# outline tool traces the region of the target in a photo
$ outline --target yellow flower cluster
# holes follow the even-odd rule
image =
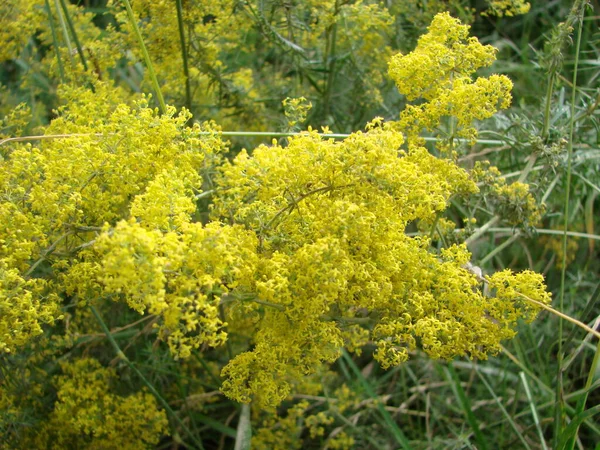
[[[518,181],[508,184],[498,168],[494,166],[490,166],[488,162],[477,162],[471,172],[472,178],[482,186],[483,197],[485,202],[495,210],[497,215],[510,226],[527,228],[532,227],[539,223],[545,210],[545,205],[537,201],[530,191],[530,185]]]
[[[483,14],[487,15],[491,15],[499,17],[507,16],[508,17],[525,14],[529,11],[531,6],[530,3],[523,0],[490,0],[488,10]]]
[[[298,450],[302,448],[302,442],[298,437],[302,430],[300,424],[306,410],[309,406],[308,401],[302,401],[287,410],[287,414],[284,418],[277,414],[271,414],[261,420],[253,433],[252,440],[252,448],[259,450]]]
[[[549,302],[540,275],[502,272],[488,279],[497,296],[487,298],[479,278],[466,268],[471,256],[464,245],[454,245],[432,252],[430,239],[406,235],[409,224],[434,224],[454,196],[474,194],[478,189],[468,173],[449,159],[435,158],[415,138],[423,127],[434,129],[447,114],[456,117],[460,136],[474,137],[473,120],[486,118],[510,101],[510,81],[501,75],[472,81],[473,71],[494,61],[494,49],[468,37],[468,28],[446,14],[438,14],[414,53],[392,58],[389,72],[408,99],[424,98],[425,104],[408,106],[397,122],[370,121],[365,132],[357,132],[339,142],[310,130],[290,139],[288,145],[262,145],[221,164],[221,155],[226,148],[213,124],[187,126],[189,113],[170,107],[160,116],[143,96],[125,105],[120,91],[95,80],[93,90],[62,87],[59,93],[64,103],[45,133],[70,135],[69,139],[47,139],[35,145],[10,144],[0,165],[0,349],[11,351],[42,331],[40,326],[58,316],[58,305],[63,299],[76,308],[100,298],[126,302],[135,312],[157,316],[158,337],[166,342],[175,358],[186,358],[202,346],[219,346],[226,342],[228,329],[243,330],[247,337],[222,372],[222,392],[241,403],[255,400],[259,407],[276,407],[290,394],[293,380],[312,374],[339,357],[342,347],[357,348],[369,340],[377,346],[375,357],[385,368],[405,361],[410,351],[421,348],[434,359],[465,355],[483,358],[499,349],[501,339],[512,337],[518,317],[533,318],[537,310],[523,298]],[[92,360],[82,359],[63,368],[65,374],[58,382],[57,421],[68,423],[78,439],[96,440],[99,448],[110,441],[129,448],[155,441],[164,427],[150,398],[143,394],[122,400],[107,393],[106,385],[113,374]],[[171,30],[176,25],[166,12],[170,2],[137,2],[136,11],[152,16],[144,32],[160,42],[159,24],[166,20]],[[534,212],[522,185],[514,184],[505,189],[511,204],[521,201],[524,216],[533,221]],[[323,26],[331,37],[340,15],[375,9],[361,3],[336,11]],[[214,190],[209,218],[201,215],[196,206],[208,185]],[[307,424],[316,438],[332,418],[317,414]],[[127,416],[146,404],[150,432]],[[126,442],[117,423],[114,437],[107,425],[116,420],[139,432]],[[199,29],[225,26],[219,18],[196,24]],[[152,55],[168,64],[174,48]],[[189,9],[187,14],[210,14]],[[351,441],[340,438],[340,448]]]
[[[452,246],[438,255],[429,251],[429,239],[409,238],[404,232],[407,224],[417,220],[431,221],[444,210],[451,195],[473,193],[476,189],[464,171],[449,161],[434,158],[423,148],[412,145],[408,151],[398,151],[403,136],[395,131],[396,124],[383,124],[375,120],[366,133],[356,133],[341,142],[321,138],[313,131],[291,139],[286,148],[277,145],[257,147],[250,156],[244,151],[230,164],[224,164],[212,216],[245,225],[257,234],[259,241],[255,296],[244,298],[261,314],[253,350],[236,356],[223,371],[223,392],[239,401],[254,399],[260,404],[274,407],[287,396],[290,388],[283,376],[287,373],[310,374],[321,362],[337,359],[344,338],[342,331],[357,330],[356,322],[373,324],[371,338],[378,346],[375,357],[386,367],[400,364],[417,345],[434,358],[447,358],[467,354],[481,358],[498,350],[501,339],[513,336],[515,321],[499,323],[491,318],[512,307],[507,295],[494,303],[482,293],[477,277],[464,267],[471,257],[465,246]]]
[[[108,449],[136,449],[143,450],[156,445],[162,436],[167,434],[168,422],[165,412],[159,409],[155,399],[150,393],[140,392],[124,397],[111,392],[111,386],[118,378],[114,369],[104,368],[95,359],[83,358],[74,362],[61,364],[63,374],[55,378],[56,392],[57,399],[48,419],[38,430],[29,432],[28,441],[29,448],[48,448],[52,449],[73,448]]]
[[[355,439],[342,430],[336,418],[344,417],[344,413],[350,413],[362,408],[361,400],[354,389],[349,388],[346,384],[342,384],[339,388],[335,389],[332,394],[317,398],[328,398],[327,409],[315,412],[321,402],[310,403],[304,399],[294,404],[294,399],[290,396],[287,400],[291,404],[274,409],[254,408],[252,417],[253,429],[252,448],[276,450],[298,449],[307,447],[306,440],[302,438],[305,429],[312,442],[320,442],[322,447],[343,450],[354,448],[355,444]],[[305,378],[315,384],[313,389],[303,389],[298,392],[309,393],[316,396],[321,395],[327,390],[326,386],[340,383],[336,377],[320,373]]]
[[[287,125],[290,130],[295,131],[299,130],[301,125],[306,121],[307,115],[312,107],[312,103],[303,97],[295,98],[291,98],[287,97],[282,103],[284,108],[284,113],[288,121]]]
[[[31,114],[31,108],[24,103],[19,103],[17,106],[7,111],[3,118],[0,119],[0,139],[8,138],[18,136],[22,133],[29,123]],[[2,97],[11,95],[0,85],[0,92]],[[0,102],[0,117],[4,112],[4,108],[2,108],[2,102]],[[0,160],[3,159],[3,150],[0,146]]]
[[[540,220],[545,208],[543,204],[539,205],[529,191],[529,185],[521,182],[515,182],[509,185],[504,184],[499,187],[496,192],[496,201],[500,215],[512,226],[535,226]]]
[[[59,317],[60,295],[77,293],[83,301],[92,293],[98,294],[98,261],[84,259],[79,250],[87,249],[103,223],[114,224],[123,218],[136,217],[156,233],[178,229],[190,224],[195,207],[195,195],[200,192],[203,181],[202,172],[211,171],[225,145],[217,138],[217,130],[210,124],[189,128],[185,125],[189,116],[184,112],[176,116],[174,107],[162,116],[148,106],[145,98],[138,100],[132,107],[119,103],[119,98],[108,85],[97,82],[95,94],[86,89],[64,89],[62,95],[69,100],[68,106],[60,108],[60,115],[46,129],[47,134],[72,134],[68,139],[43,140],[38,146],[14,144],[3,147],[5,158],[0,163],[0,285],[0,351],[11,351],[42,332],[41,326]],[[140,295],[151,289],[152,283],[142,289]],[[136,239],[144,239],[141,233]]]
[[[180,39],[177,9],[173,2],[166,0],[137,0],[131,2],[136,24],[140,30],[154,70],[160,81],[160,88],[168,102],[193,108],[196,117],[216,119],[225,128],[265,129],[280,125],[280,119],[269,113],[269,108],[277,108],[283,98],[304,96],[321,100],[317,115],[330,121],[332,112],[345,128],[355,124],[344,117],[343,110],[357,102],[366,108],[378,108],[384,103],[382,92],[386,82],[383,75],[387,58],[392,55],[391,44],[394,33],[394,20],[387,7],[381,4],[361,1],[341,2],[332,0],[299,2],[291,10],[286,4],[272,3],[266,12],[263,2],[254,0],[242,3],[232,0],[196,0],[182,3],[183,45]],[[116,84],[123,87],[121,100],[126,101],[133,92],[153,90],[148,68],[140,70],[142,51],[122,1],[107,1],[105,17],[112,16],[116,23],[110,23],[104,28],[93,23],[103,21],[84,7],[66,2],[67,15],[58,2],[51,2],[47,9],[45,0],[5,0],[0,7],[0,39],[7,44],[0,50],[0,62],[24,56],[31,69],[18,81],[33,94],[48,95],[54,84],[81,83],[90,85],[97,80],[106,81],[113,78]],[[339,87],[352,92],[352,102],[346,96],[332,95]],[[34,47],[30,41],[35,36],[44,52],[27,52]],[[50,81],[42,87],[36,80],[41,76]],[[62,31],[69,18],[74,28]],[[0,101],[15,105],[15,100],[3,97]],[[184,68],[182,44],[185,48],[187,72]],[[80,43],[81,55],[74,39]],[[372,58],[374,51],[381,57]],[[34,122],[44,122],[37,117]]]
[[[526,270],[520,273],[513,273],[510,268],[496,273],[488,277],[489,287],[496,290],[496,298],[491,299],[492,306],[490,307],[489,314],[503,326],[508,326],[516,320],[521,318],[528,322],[534,320],[540,310],[538,306],[527,300],[529,299],[546,304],[550,303],[551,299],[550,293],[546,292],[543,276],[532,271]]]
[[[99,237],[94,246],[94,254],[87,257],[91,261],[100,260],[97,269],[97,279],[101,285],[103,294],[125,299],[130,307],[142,314],[146,311],[161,317],[159,336],[167,342],[173,355],[179,358],[189,357],[192,349],[196,349],[205,344],[215,347],[225,343],[226,337],[218,308],[222,296],[234,288],[240,289],[252,284],[256,260],[256,238],[238,226],[223,226],[214,221],[205,227],[198,223],[187,223],[177,232],[163,233],[156,229],[146,229],[133,219],[128,222],[123,221]]]
[[[40,278],[32,279],[24,279],[17,269],[9,268],[4,260],[0,259],[0,353],[12,353],[19,347],[24,345],[31,338],[42,334],[42,324],[53,324],[56,319],[63,318],[59,313],[59,297],[49,289],[49,283],[45,280]]]
[[[539,240],[546,250],[550,251],[555,255],[554,264],[557,269],[562,269],[563,265],[563,256],[565,259],[565,264],[569,264],[575,260],[577,256],[577,253],[580,247],[579,242],[579,238],[575,237],[570,237],[567,241],[566,255],[563,249],[563,236],[551,235],[549,236],[540,236]]]
[[[16,59],[30,36],[34,34],[45,18],[45,12],[43,8],[43,3],[38,0],[25,0],[21,1],[4,1],[0,6],[0,40],[3,44],[0,50],[0,61],[14,58]]]
[[[411,138],[416,138],[423,129],[434,131],[444,116],[450,116],[456,119],[456,136],[475,140],[477,133],[471,122],[491,117],[499,109],[507,108],[510,104],[512,83],[505,75],[493,75],[488,78],[479,77],[474,82],[471,77],[478,68],[490,66],[495,59],[496,49],[489,45],[483,46],[475,37],[469,37],[469,27],[461,24],[447,13],[437,14],[428,29],[428,33],[420,37],[416,49],[407,55],[396,54],[389,63],[389,75],[396,83],[400,92],[410,101],[421,98],[426,101],[417,105],[410,105],[401,113],[399,125]]]

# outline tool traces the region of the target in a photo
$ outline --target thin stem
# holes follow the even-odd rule
[[[65,134],[43,135],[38,135],[17,137],[7,138],[0,141],[0,146],[6,143],[15,142],[23,142],[39,140],[47,140],[65,138],[83,137],[92,136],[103,136],[103,133],[75,133],[71,134]]]
[[[537,159],[537,155],[533,154],[531,155],[530,155],[529,159],[524,169],[522,170],[518,179],[518,182],[524,182],[527,177],[534,167],[535,164]]]
[[[498,246],[482,259],[479,263],[482,266],[490,260],[495,256],[506,248],[510,245],[520,237],[520,233],[518,231],[517,233]]]
[[[519,295],[528,301],[550,312],[560,318],[568,321],[589,333],[600,339],[600,332],[599,332],[580,321],[574,318],[555,309],[550,306],[538,301],[531,298],[519,292]]]
[[[132,371],[134,371],[137,375],[166,410],[188,435],[197,447],[202,450],[204,449],[202,443],[198,440],[170,406],[167,402],[150,382],[142,373],[127,357],[120,348],[107,326],[94,306],[90,305],[89,307],[116,353],[118,358],[124,361]]]
[[[32,274],[37,267],[55,250],[59,243],[71,234],[71,232],[66,232],[58,238],[47,248],[43,252],[39,259],[34,262],[23,276],[27,277]]]
[[[571,237],[577,237],[587,239],[600,240],[600,235],[568,231],[567,235]],[[546,229],[537,229],[534,231],[538,234],[555,235],[563,235],[565,231]],[[510,228],[488,228],[483,232],[491,232],[510,233],[514,232],[514,229]],[[455,231],[462,231],[459,229]],[[478,229],[477,232],[482,229]]]
[[[99,133],[74,133],[72,134],[38,135],[6,138],[0,141],[0,145],[11,142],[22,142],[38,140],[65,138],[88,136],[102,136],[105,134]],[[234,131],[224,131],[217,134],[221,136],[238,137],[285,137],[306,135],[306,132],[270,132]],[[318,133],[319,137],[330,139],[344,139],[350,136],[350,134]],[[484,145],[503,145],[503,141],[491,140],[478,140],[477,143]],[[429,137],[422,138],[427,142],[436,142],[440,140],[439,138]],[[215,134],[211,132],[201,132],[197,135],[204,136],[209,136]],[[458,141],[464,141],[461,139],[455,139]]]
[[[433,241],[437,229],[437,225],[442,214],[442,212],[439,212],[436,216],[434,222],[431,227],[431,229],[429,235],[429,240],[432,241]],[[441,238],[441,233],[440,236]]]
[[[111,335],[115,334],[136,326],[140,324],[149,320],[156,320],[157,316],[150,314],[145,316],[138,320],[127,325],[120,327],[114,328],[110,331]],[[92,334],[83,334],[78,336],[79,339],[86,338],[94,338],[101,337],[105,336],[105,333],[94,333]]]
[[[281,312],[285,312],[288,308],[284,305],[270,302],[254,297],[242,298],[237,298],[233,296],[228,296],[223,298],[219,306],[223,306],[226,304],[236,300],[244,301],[248,301],[275,309]],[[324,314],[319,316],[319,319],[323,321],[334,321],[342,323],[348,323],[365,325],[373,323],[373,319],[366,317],[337,317]]]
[[[558,182],[560,178],[560,174],[557,174],[548,187],[541,199],[541,203],[544,204],[547,200]]]
[[[61,83],[65,83],[65,74],[58,43],[58,39],[54,22],[52,15],[52,12],[50,7],[49,0],[45,0],[45,6],[47,11],[53,42],[54,47],[57,59],[57,63],[58,65]]]
[[[68,10],[66,5],[65,0],[60,0],[61,5],[66,18],[67,24],[72,36],[74,41],[81,61],[85,71],[87,72],[88,68],[83,50],[74,27]]]
[[[481,227],[475,230],[474,234],[469,237],[469,238],[465,240],[465,244],[468,245],[472,244],[475,241],[481,236],[487,232],[500,220],[500,216],[494,216],[485,224]]]
[[[185,81],[185,103],[186,107],[190,112],[192,107],[191,92],[187,52],[185,41],[184,25],[183,21],[182,0],[176,0],[177,18],[178,22],[179,36],[182,54],[183,69],[184,73]]]
[[[550,77],[547,88],[545,102],[545,107],[542,134],[542,139],[545,143],[548,137],[550,124],[550,119],[552,99],[556,77],[556,72],[553,71],[550,75]],[[537,154],[531,154],[526,165],[518,179],[519,182],[523,182],[533,168],[537,160]]]
[[[547,139],[549,131],[550,123],[550,119],[552,99],[556,77],[556,72],[552,72],[550,75],[549,83],[548,83],[545,101],[544,119],[543,123],[542,136],[541,136],[544,141]]]
[[[325,55],[325,60],[324,62],[326,67],[328,66],[325,91],[324,96],[324,111],[326,118],[330,113],[331,95],[333,88],[333,84],[335,76],[335,67],[336,59],[335,55],[337,35],[337,17],[339,10],[338,0],[335,1],[333,17],[334,17],[333,22],[327,30],[327,47]]]
[[[85,226],[81,225],[67,224],[71,229],[75,231],[88,232],[100,232],[104,230],[104,228],[103,227],[93,226]]]
[[[200,192],[202,193],[196,195],[195,198],[197,200],[204,198],[209,197],[214,194],[215,190],[206,190],[208,191]]]
[[[278,218],[284,213],[289,210],[290,212],[296,207],[297,207],[299,202],[305,199],[311,195],[318,193],[333,191],[335,188],[331,186],[327,186],[315,189],[306,193],[301,196],[296,200],[286,206],[276,213],[274,217],[266,224],[265,229],[269,229]],[[345,185],[341,187],[346,187]]]
[[[154,90],[158,100],[161,112],[165,114],[167,110],[166,106],[151,60],[143,39],[141,32],[138,26],[129,0],[121,0],[126,7],[128,18],[136,36],[142,52],[143,58],[149,73]]]
[[[374,320],[368,317],[337,317],[325,315],[318,316],[320,320],[332,322],[331,321],[339,322],[343,324],[349,324],[368,325],[374,323]]]
[[[587,108],[575,117],[575,122],[577,122],[582,119],[593,114],[596,110],[597,108],[600,104],[600,94],[599,92],[594,100],[594,102],[590,104]]]
[[[72,47],[69,36],[66,24],[59,4],[59,0],[54,0],[56,10],[59,21],[63,35],[64,40],[68,50],[69,57],[72,64]]]
[[[564,220],[562,244],[562,259],[561,276],[559,296],[559,307],[560,311],[564,311],[564,304],[566,277],[567,235],[568,231],[570,192],[572,173],[573,140],[575,123],[574,119],[575,115],[575,104],[577,96],[577,80],[583,21],[581,20],[585,10],[585,2],[579,2],[579,8],[574,15],[579,21],[575,53],[575,61],[573,69],[573,74],[572,89],[570,107],[570,114],[569,135],[567,153],[567,171],[566,186],[564,202]],[[564,418],[564,407],[562,399],[563,393],[563,363],[564,357],[563,342],[563,321],[559,319],[558,334],[557,369],[557,391],[555,411],[555,443],[562,431]],[[578,2],[576,1],[573,8],[576,8]]]

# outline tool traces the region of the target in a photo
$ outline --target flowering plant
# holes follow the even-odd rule
[[[446,13],[439,13],[411,53],[392,55],[388,75],[409,102],[396,120],[371,119],[364,129],[337,141],[325,126],[322,134],[309,127],[283,143],[275,140],[229,158],[230,147],[215,121],[190,124],[191,112],[166,105],[161,113],[150,106],[151,97],[127,93],[101,78],[118,60],[106,41],[85,50],[94,54],[97,68],[72,65],[58,91],[60,105],[37,143],[7,140],[0,150],[0,358],[8,363],[0,384],[0,403],[13,423],[30,411],[43,425],[34,431],[25,427],[17,433],[3,423],[0,432],[19,445],[147,448],[158,443],[167,430],[167,403],[146,379],[128,396],[111,389],[118,371],[102,365],[102,331],[117,350],[119,359],[133,365],[112,336],[145,322],[135,337],[144,336],[151,354],[161,354],[183,373],[195,374],[194,360],[203,361],[203,370],[212,375],[221,368],[221,392],[232,400],[274,410],[293,394],[304,378],[319,375],[347,349],[357,354],[371,344],[374,358],[385,369],[400,365],[418,350],[437,360],[465,356],[482,359],[501,350],[501,341],[515,337],[518,320],[531,322],[550,299],[542,275],[529,270],[516,273],[508,269],[484,276],[473,268],[465,236],[449,243],[444,234],[456,236],[454,222],[442,217],[452,201],[475,197],[483,180],[492,191],[511,226],[534,226],[544,212],[523,181],[509,185],[495,168],[477,166],[471,172],[457,164],[458,142],[477,140],[476,122],[510,105],[512,82],[505,76],[474,77],[478,69],[492,65],[497,50],[469,36],[469,27]],[[237,82],[250,84],[251,74],[239,70],[230,81],[220,78],[218,52],[231,45],[225,22],[210,19],[210,10],[185,10],[183,16],[208,43],[202,49],[205,71],[235,93]],[[152,17],[141,32],[147,38],[161,40],[159,23],[178,27],[165,2],[135,2],[135,13]],[[298,127],[308,116],[311,104],[304,99],[288,99],[285,103],[289,128]],[[113,38],[120,49],[131,44],[136,28],[121,9],[115,17],[122,28]],[[54,397],[51,407],[39,403],[12,382],[24,370],[35,393]],[[311,437],[319,436],[334,419],[321,412],[307,417]],[[171,65],[176,42],[152,53],[159,73]],[[424,132],[443,133],[436,157],[425,147]],[[177,97],[186,80],[165,78],[163,87],[168,96]],[[343,10],[351,19],[358,8],[377,10],[379,20],[388,24],[387,14],[359,2]],[[288,427],[309,408],[301,402],[289,411]],[[201,357],[213,348],[221,354],[209,368]],[[52,384],[43,384],[35,370],[51,374]],[[322,15],[323,26],[331,32],[335,18]],[[128,320],[126,325],[107,317],[117,311]],[[351,437],[340,435],[339,448],[352,445]],[[239,109],[248,114],[248,105],[237,104],[218,113]],[[82,73],[88,85],[78,86],[71,81]],[[256,446],[273,437],[259,431]],[[85,14],[77,16],[76,25],[84,27]],[[237,17],[235,26],[244,29],[244,21]],[[105,320],[118,327],[110,332]],[[210,40],[218,34],[226,43]],[[263,24],[265,33],[277,33]]]

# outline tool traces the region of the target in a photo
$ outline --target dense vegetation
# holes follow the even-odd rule
[[[598,214],[600,185],[598,4],[586,1],[458,0],[413,1],[145,0],[7,0],[0,9],[0,448],[117,449],[466,448],[589,449],[600,440],[597,422],[600,350]]]

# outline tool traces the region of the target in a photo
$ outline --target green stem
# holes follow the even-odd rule
[[[549,133],[550,121],[552,98],[556,81],[557,71],[551,72],[547,88],[545,100],[545,105],[543,125],[541,136],[544,143],[546,142]],[[537,160],[537,154],[531,154],[528,161],[519,178],[518,179],[519,183],[524,181],[534,166]]]
[[[542,134],[542,139],[545,144],[548,137],[550,124],[550,119],[552,99],[556,77],[556,72],[552,72],[548,83],[545,100],[545,107]],[[537,160],[537,154],[531,154],[526,165],[518,179],[519,182],[524,182],[526,178],[534,166]]]
[[[66,5],[65,0],[60,0],[61,5],[66,18],[67,24],[72,36],[74,41],[81,61],[85,71],[89,70],[88,68],[83,50],[74,27],[68,10]]]
[[[55,250],[59,243],[72,234],[70,232],[66,232],[57,238],[49,247],[44,250],[38,260],[33,263],[24,275],[26,277],[30,276],[41,263]]]
[[[469,245],[476,241],[478,238],[490,230],[495,224],[499,222],[500,218],[499,216],[494,216],[486,223],[481,227],[476,230],[469,238],[465,240],[465,245]]]
[[[201,136],[207,136],[217,134],[221,136],[238,137],[285,137],[306,135],[308,132],[275,132],[227,131],[217,133],[209,132],[203,132],[197,133]],[[0,140],[0,145],[11,142],[21,142],[39,140],[63,138],[68,138],[86,136],[95,136],[102,137],[103,133],[74,133],[70,134],[40,135],[7,138]],[[318,133],[319,136],[326,139],[344,139],[350,136],[350,134],[336,133]],[[501,146],[504,142],[497,140],[487,140],[481,139],[476,142],[483,145],[496,145]],[[422,138],[427,142],[437,142],[441,139],[433,137]],[[505,175],[505,177],[513,176],[521,171],[516,173]],[[467,142],[461,139],[456,139],[457,142]]]
[[[545,101],[544,119],[543,123],[542,136],[541,136],[544,141],[547,139],[549,133],[551,109],[552,99],[556,77],[556,71],[550,74],[549,84],[548,83]]]
[[[161,112],[165,114],[167,110],[165,102],[161,91],[159,85],[149,54],[143,40],[141,32],[138,26],[129,0],[122,0],[122,1],[126,8],[127,14],[141,49],[143,58],[150,76],[153,87],[158,100]]]
[[[437,229],[437,225],[442,214],[443,213],[439,212],[438,213],[435,218],[434,222],[431,227],[431,229],[429,235],[429,240],[432,241],[433,241]],[[440,236],[441,238],[441,233]]]
[[[520,237],[520,233],[519,232],[515,233],[515,234],[493,250],[478,263],[482,266],[503,250],[510,245]]]
[[[326,55],[324,63],[328,67],[324,100],[324,111],[326,118],[330,112],[331,96],[335,74],[335,57],[337,34],[337,16],[339,12],[339,8],[338,1],[336,0],[334,8],[334,22],[327,30],[327,44]]]
[[[59,21],[63,35],[64,40],[68,50],[69,58],[72,64],[72,48],[65,20],[62,14],[60,6],[58,0],[54,0],[56,10]]]
[[[568,231],[567,236],[587,239],[600,240],[600,235],[585,233]],[[563,235],[565,231],[546,229],[536,229],[536,234],[555,235]],[[503,233],[510,232],[508,233],[515,231],[511,228],[490,228],[486,231],[493,232],[505,232]]]
[[[567,154],[567,173],[564,203],[564,220],[562,244],[562,262],[559,301],[559,310],[564,312],[564,304],[566,277],[567,236],[569,221],[569,213],[570,191],[572,174],[573,144],[575,121],[575,104],[577,96],[577,80],[583,21],[582,19],[584,14],[586,2],[579,2],[579,8],[575,14],[579,22],[577,33],[577,38],[575,52],[575,60],[573,69],[572,90],[570,106],[570,115],[569,134]],[[555,413],[555,447],[563,431],[564,419],[564,407],[562,398],[563,394],[563,362],[564,358],[563,341],[563,320],[559,319],[557,365],[557,389]]]
[[[281,215],[287,211],[292,212],[295,207],[297,207],[299,202],[314,194],[328,192],[332,191],[337,188],[330,186],[326,186],[324,187],[315,189],[306,193],[302,195],[296,200],[290,203],[285,207],[278,211],[273,218],[271,218],[264,228],[268,230]],[[340,186],[340,188],[346,187],[348,186]]]
[[[203,450],[204,448],[201,442],[198,440],[170,406],[167,402],[150,382],[134,364],[127,358],[112,335],[108,327],[94,306],[90,305],[89,307],[116,353],[117,357],[125,362],[131,370],[135,372],[142,381],[170,415],[181,427],[188,435],[197,447],[199,449]]]
[[[191,89],[189,73],[188,60],[186,47],[185,40],[184,25],[183,21],[182,0],[176,0],[176,4],[178,25],[180,42],[182,54],[183,68],[185,80],[185,100],[186,108],[191,112],[192,105],[191,96]]]
[[[324,314],[319,316],[320,320],[329,322],[333,321],[345,324],[358,324],[365,325],[372,324],[374,320],[369,317],[347,317],[326,315]],[[243,298],[236,298],[232,296],[222,299],[222,300],[219,306],[221,307],[228,303],[236,300],[243,301],[247,301],[275,309],[281,312],[285,312],[287,309],[286,305],[272,303],[255,297]]]
[[[60,55],[60,51],[58,43],[58,39],[50,6],[49,0],[45,0],[45,6],[47,11],[53,42],[54,47],[57,59],[61,83],[65,83],[65,75],[61,57]]]

